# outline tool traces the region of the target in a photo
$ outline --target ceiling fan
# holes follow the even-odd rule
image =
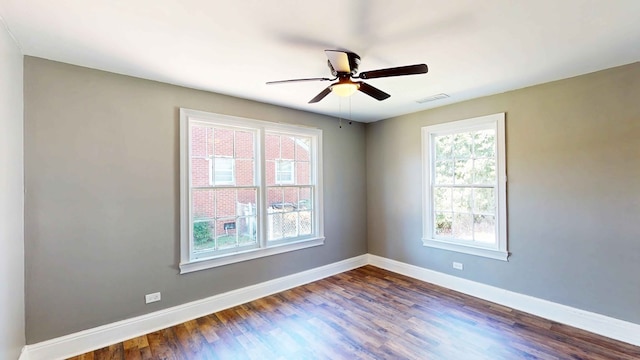
[[[360,56],[352,52],[339,50],[324,50],[328,59],[327,64],[334,78],[317,77],[319,78],[307,78],[273,81],[268,82],[265,84],[277,84],[295,82],[320,81],[338,81],[330,85],[308,102],[311,103],[317,103],[332,92],[339,96],[349,96],[358,90],[380,101],[390,98],[390,94],[383,91],[362,81],[354,81],[351,79],[367,79],[420,74],[427,73],[428,69],[427,64],[420,64],[389,68],[363,72],[356,76],[360,62]]]

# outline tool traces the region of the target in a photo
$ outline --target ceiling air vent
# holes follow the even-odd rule
[[[418,103],[425,103],[434,101],[447,98],[449,97],[449,95],[442,93],[434,95],[415,101]]]

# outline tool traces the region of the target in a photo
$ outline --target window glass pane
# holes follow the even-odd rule
[[[282,207],[284,202],[284,198],[283,189],[281,188],[268,188],[267,193],[267,204],[270,209],[277,209]]]
[[[295,158],[294,153],[295,149],[294,145],[295,145],[294,137],[290,136],[282,135],[280,137],[281,147],[281,151],[280,158],[283,159],[287,159],[292,160]]]
[[[452,188],[435,187],[434,190],[434,211],[452,211]]]
[[[235,159],[235,167],[234,171],[235,175],[235,186],[251,186],[255,185],[255,164],[253,159]]]
[[[298,208],[302,210],[309,210],[315,208],[313,207],[312,198],[312,189],[309,187],[304,187],[299,189],[299,195]]]
[[[190,128],[191,133],[190,135],[191,139],[190,146],[191,147],[190,151],[192,157],[196,157],[207,158],[207,131],[208,127],[196,125],[192,125]]]
[[[489,157],[491,158],[495,157],[495,130],[482,130],[474,133],[474,156],[477,158],[485,158]]]
[[[210,160],[204,157],[191,157],[191,186],[196,187],[202,187],[210,185],[210,167],[211,165]]]
[[[277,212],[268,214],[268,222],[267,226],[268,230],[268,241],[278,240],[283,238],[283,214],[280,212]]]
[[[228,217],[230,218],[236,216],[236,194],[238,190],[233,188],[228,189],[222,189],[216,190],[216,218]]]
[[[266,173],[266,185],[268,186],[272,186],[277,184],[276,179],[276,164],[275,160],[267,160],[265,165],[266,165],[265,171]]]
[[[295,158],[296,161],[310,161],[310,153],[311,139],[307,137],[296,137]]]
[[[236,208],[238,217],[236,221],[237,231],[240,246],[251,244],[257,244],[257,235],[258,231],[257,216],[257,189],[239,189],[237,193],[237,206]]]
[[[453,135],[453,156],[457,159],[467,159],[471,157],[472,143],[473,139],[470,132],[464,132]]]
[[[215,216],[215,191],[208,189],[193,189],[191,203],[192,201],[192,214],[194,221],[198,220],[207,219],[213,219]]]
[[[493,188],[474,188],[474,202],[473,200],[474,207],[474,213],[495,214],[495,192]]]
[[[215,221],[210,221],[194,220],[193,225],[192,231],[193,237],[193,247],[195,252],[212,249],[215,249]]]
[[[255,216],[257,213],[256,207],[257,201],[257,189],[253,188],[249,189],[237,189],[237,216]]]
[[[451,237],[452,233],[452,226],[453,218],[452,213],[446,212],[435,212],[435,235],[438,237]]]
[[[255,143],[254,134],[251,132],[245,131],[241,131],[235,130],[235,159],[254,159],[255,154],[254,143]]]
[[[468,159],[466,160],[456,160],[454,166],[455,184],[460,185],[473,184],[473,159]]]
[[[310,163],[305,161],[298,161],[295,165],[295,184],[300,185],[307,185],[311,184]]]
[[[216,222],[217,244],[217,248],[221,250],[226,249],[233,248],[239,246],[236,229],[236,224],[235,219],[221,219]]]
[[[296,187],[289,187],[283,189],[284,193],[284,200],[287,206],[293,208],[293,209],[297,208],[298,200],[298,193],[299,189]]]
[[[458,212],[471,213],[472,205],[472,188],[453,188],[452,193],[453,211]]]
[[[300,223],[299,228],[299,235],[303,236],[304,235],[310,235],[312,232],[312,212],[310,211],[301,211],[299,214]]]
[[[484,159],[476,159],[474,162],[474,184],[481,184],[492,185],[496,183],[496,166],[495,159],[491,158]]]
[[[492,215],[474,215],[474,239],[479,242],[486,243],[490,244],[495,243],[496,239],[495,228],[495,217]]]
[[[455,239],[464,240],[473,240],[473,214],[454,213],[453,217],[452,230],[452,235]]]
[[[435,150],[435,158],[438,160],[445,159],[449,159],[452,157],[453,141],[453,135],[448,135],[446,136],[434,136]]]
[[[283,238],[290,238],[297,237],[298,235],[299,219],[298,212],[288,212],[283,214]]]
[[[265,144],[266,160],[273,160],[281,158],[280,151],[280,136],[268,133],[265,136]]]
[[[445,160],[443,161],[436,161],[435,168],[435,184],[440,185],[450,185],[454,184],[453,177],[454,179],[454,162],[449,160]]]
[[[238,218],[236,222],[239,246],[256,245],[257,243],[257,235],[258,231],[257,222],[257,216],[246,217]]]
[[[214,133],[214,156],[234,157],[234,131],[229,129],[215,128]]]

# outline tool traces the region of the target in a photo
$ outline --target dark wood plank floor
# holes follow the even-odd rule
[[[360,268],[149,334],[72,358],[73,360],[124,359],[139,360],[246,359],[452,359],[640,359],[640,348],[547,320],[371,266]]]

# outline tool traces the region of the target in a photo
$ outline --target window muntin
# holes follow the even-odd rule
[[[506,233],[506,177],[504,169],[504,113],[484,117],[425,127],[423,129],[423,138],[425,193],[423,216],[424,228],[423,242],[427,246],[436,247],[507,260]]]
[[[310,246],[321,245],[323,241],[321,212],[319,211],[321,160],[320,156],[321,130],[237,118],[185,109],[181,109],[181,207],[182,211],[181,260],[181,272],[188,272]],[[290,177],[283,175],[277,179],[278,168],[290,173]]]

